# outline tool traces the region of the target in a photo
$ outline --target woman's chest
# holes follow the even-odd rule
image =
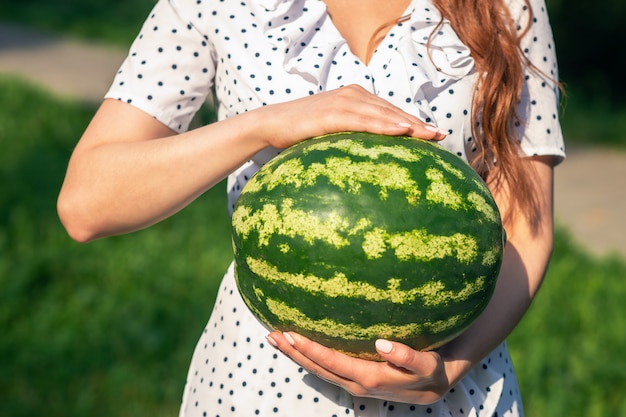
[[[215,83],[219,118],[223,119],[268,104],[283,102],[352,84],[358,84],[367,90],[386,99],[406,111],[449,131],[451,151],[464,154],[470,129],[471,96],[474,84],[473,61],[455,34],[444,34],[445,44],[432,43],[436,54],[431,55],[427,45],[427,35],[431,33],[439,19],[438,14],[422,10],[413,10],[408,20],[392,27],[383,39],[367,65],[355,55],[329,15],[325,3],[318,0],[307,1],[299,0],[280,2],[273,0],[257,0],[254,4],[234,2],[212,2],[215,9],[208,11],[214,17],[206,27],[206,35],[212,44],[216,68]]]

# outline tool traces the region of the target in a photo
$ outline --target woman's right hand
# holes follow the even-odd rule
[[[266,122],[261,127],[259,133],[269,145],[278,148],[286,148],[302,140],[320,135],[345,131],[355,131],[391,135],[406,135],[428,140],[440,140],[446,137],[446,132],[419,119],[357,85],[351,85],[334,90],[317,94],[292,101],[268,106],[256,110]]]
[[[177,212],[265,147],[285,148],[311,137],[344,131],[361,131],[392,135],[409,135],[423,139],[438,140],[445,136],[442,132],[358,86],[349,86],[343,88],[279,104],[269,105],[177,135],[153,117],[130,105],[117,100],[105,100],[78,143],[72,155],[58,201],[59,215],[69,234],[76,240],[83,242],[106,236],[131,232],[151,225]]]

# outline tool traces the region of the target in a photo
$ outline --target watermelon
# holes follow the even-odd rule
[[[232,224],[236,282],[243,299],[251,311],[269,330],[294,331],[334,349],[356,357],[379,360],[373,343],[378,337],[401,342],[419,350],[435,349],[458,335],[471,324],[484,309],[493,293],[503,256],[504,232],[499,211],[486,184],[467,163],[435,143],[411,138],[347,132],[317,137],[292,146],[270,161],[252,177],[242,191],[233,211]]]

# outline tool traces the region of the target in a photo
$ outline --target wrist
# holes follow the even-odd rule
[[[225,120],[233,123],[240,138],[246,146],[253,149],[257,152],[272,145],[272,140],[271,133],[273,128],[271,125],[271,119],[265,113],[265,107],[261,107],[229,118]]]
[[[244,118],[238,124],[244,123],[247,127],[247,139],[252,141],[261,149],[272,147],[282,149],[288,148],[291,143],[285,143],[285,140],[281,140],[280,135],[288,131],[279,120],[279,115],[273,109],[274,105],[267,105],[236,116]]]
[[[456,355],[453,346],[445,345],[437,350],[442,360],[445,374],[448,380],[449,389],[453,387],[466,375],[468,374],[475,365],[474,361]]]

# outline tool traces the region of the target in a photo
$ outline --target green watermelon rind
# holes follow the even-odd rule
[[[298,332],[328,346],[355,356],[377,359],[372,340],[382,337],[402,342],[421,350],[436,348],[459,334],[481,314],[493,292],[501,264],[504,241],[501,219],[492,195],[480,177],[461,159],[433,143],[406,137],[392,137],[362,133],[341,133],[311,139],[291,147],[269,162],[244,187],[233,213],[233,245],[235,256],[237,285],[245,302],[253,313],[268,329]]]

